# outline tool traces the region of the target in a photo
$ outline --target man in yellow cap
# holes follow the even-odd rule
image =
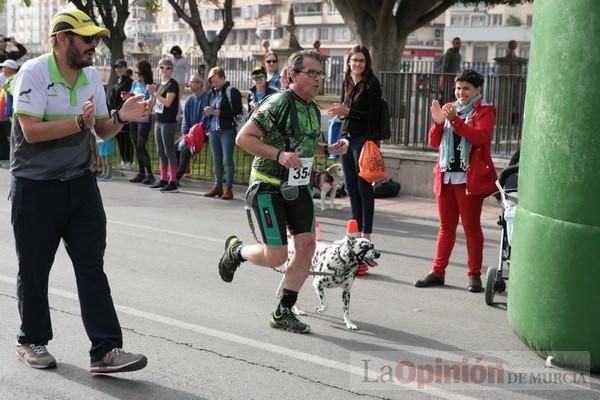
[[[51,22],[49,33],[53,47],[50,53],[28,61],[21,68],[14,83],[14,121],[11,134],[11,171],[13,175],[10,194],[12,205],[12,222],[19,266],[17,278],[17,295],[21,324],[17,337],[16,353],[19,360],[34,368],[56,368],[56,360],[45,348],[52,335],[48,298],[48,279],[58,245],[62,239],[73,264],[76,278],[83,322],[92,346],[90,352],[91,361],[90,372],[101,373],[132,371],[146,367],[146,356],[122,352],[122,333],[111,296],[108,281],[103,269],[103,258],[106,242],[106,218],[96,180],[89,170],[92,128],[103,140],[119,133],[125,121],[139,119],[149,115],[150,105],[140,96],[130,97],[120,109],[109,112],[101,79],[91,64],[101,36],[109,36],[109,30],[95,25],[88,15],[78,10],[66,10],[57,14]]]

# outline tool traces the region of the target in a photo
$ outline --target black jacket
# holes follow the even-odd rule
[[[344,103],[350,107],[350,113],[346,118],[348,121],[345,136],[356,137],[366,136],[377,137],[378,121],[379,111],[381,107],[381,99],[382,95],[380,83],[374,78],[368,82],[359,81],[349,94],[348,96],[344,96]]]
[[[256,93],[257,89],[255,85],[249,89],[248,97],[247,95],[248,114],[250,114],[252,110],[251,103],[251,102],[256,101]],[[266,88],[265,97],[278,92],[275,88],[268,86]]]
[[[114,82],[109,91],[107,98],[108,102],[109,110],[116,109],[120,109],[124,101],[121,96],[122,91],[130,92],[133,81],[132,78],[127,75],[123,75],[125,76],[120,77]]]
[[[237,88],[233,87],[230,88],[231,95],[231,99],[228,98],[227,93],[227,87],[231,85],[227,80],[221,90],[222,94],[222,100],[219,108],[220,112],[219,121],[219,127],[222,129],[231,129],[236,128],[234,117],[240,114],[243,114],[243,110],[241,94]],[[212,88],[208,95],[208,105],[210,105],[216,89]],[[204,122],[203,126],[207,126]],[[214,117],[208,117],[209,119]]]
[[[16,46],[18,50],[16,51],[10,51],[0,52],[0,63],[4,62],[7,59],[17,60],[25,55],[27,52],[26,48],[21,44],[17,42]]]

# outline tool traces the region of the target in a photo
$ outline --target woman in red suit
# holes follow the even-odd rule
[[[429,145],[439,149],[439,158],[434,170],[434,189],[440,222],[432,271],[422,279],[415,281],[415,287],[443,286],[445,273],[455,241],[459,215],[465,232],[468,257],[468,291],[473,292],[482,292],[481,273],[484,240],[480,219],[484,198],[495,191],[496,174],[491,155],[492,132],[496,121],[496,108],[482,101],[481,88],[485,78],[475,70],[464,70],[455,79],[455,95],[458,100],[454,103],[447,103],[442,107],[437,100],[433,101],[431,108],[434,123],[429,132]]]

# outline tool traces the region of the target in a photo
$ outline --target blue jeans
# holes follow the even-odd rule
[[[122,336],[120,326],[111,296],[109,284],[103,269],[103,260],[106,243],[106,218],[96,179],[87,171],[83,176],[66,181],[37,181],[13,177],[10,197],[12,202],[12,222],[19,267],[17,277],[17,300],[21,323],[17,338],[18,342],[45,345],[53,338],[48,299],[48,280],[58,246],[62,240],[74,267],[83,323],[92,345],[90,352],[91,362],[97,361],[115,347],[122,347]]]
[[[353,219],[357,220],[359,230],[363,233],[369,234],[372,233],[372,229],[374,213],[374,197],[372,184],[361,178],[358,174],[360,170],[358,162],[362,148],[367,138],[365,137],[357,137],[355,138],[347,138],[351,144],[348,152],[341,157],[342,165],[345,181],[346,190],[350,199],[352,214]]]
[[[224,171],[223,164],[227,172],[226,180],[227,184],[227,188],[231,189],[233,184],[234,176],[233,152],[236,133],[234,129],[224,129],[226,130],[211,131],[209,137],[215,171],[215,186],[219,187],[223,187],[223,175]]]

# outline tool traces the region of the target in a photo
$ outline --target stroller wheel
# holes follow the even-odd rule
[[[502,278],[501,280],[497,280],[494,284],[494,291],[497,293],[503,293],[506,289],[506,283]]]
[[[497,268],[492,266],[488,266],[486,274],[486,281],[484,295],[485,293],[485,301],[487,305],[493,305],[494,303],[495,288],[497,272]]]

